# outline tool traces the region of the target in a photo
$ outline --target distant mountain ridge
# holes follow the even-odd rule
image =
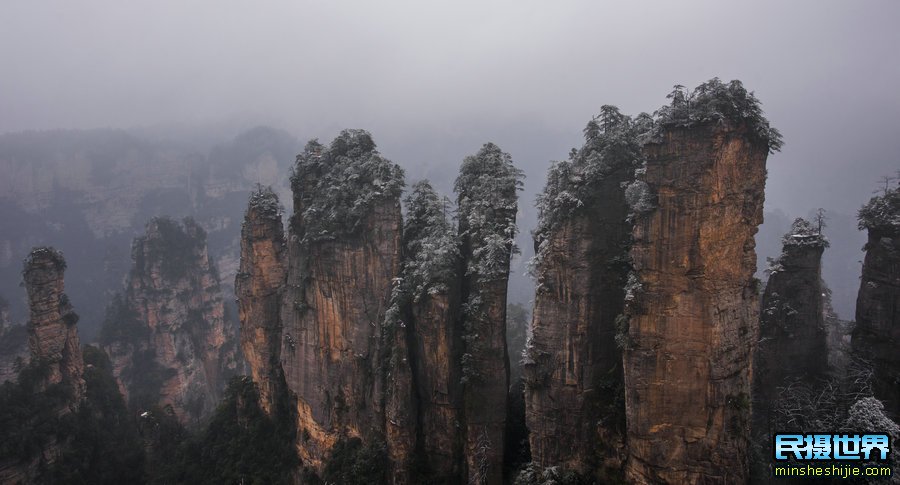
[[[223,274],[223,281],[232,281],[238,266],[239,221],[247,194],[258,183],[265,183],[286,194],[288,190],[284,175],[300,148],[297,140],[286,132],[269,127],[255,127],[203,150],[182,141],[160,139],[123,130],[62,130],[25,132],[0,135],[0,218],[0,292],[9,298],[12,322],[23,321],[25,305],[18,287],[20,262],[32,246],[51,244],[71,257],[70,278],[78,283],[69,291],[83,318],[82,332],[89,342],[96,333],[111,292],[120,286],[130,264],[130,242],[153,216],[192,217],[208,232],[210,251]]]

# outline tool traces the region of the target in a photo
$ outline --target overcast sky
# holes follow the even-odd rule
[[[203,123],[240,118],[282,126],[301,138],[330,137],[340,126],[371,129],[384,153],[427,158],[441,140],[494,139],[527,165],[565,156],[568,147],[578,143],[582,126],[604,104],[615,104],[628,113],[655,110],[675,83],[693,86],[712,77],[742,80],[762,101],[771,122],[785,134],[785,150],[769,159],[768,208],[784,208],[791,216],[821,205],[851,214],[868,196],[879,176],[900,168],[900,2],[894,1],[701,1],[614,2],[596,1],[295,1],[165,1],[139,2],[64,1],[0,2],[0,132],[54,128],[129,127],[171,123]],[[475,144],[459,147],[460,153],[474,153]],[[408,166],[417,160],[395,160]],[[532,188],[543,184],[532,176]]]

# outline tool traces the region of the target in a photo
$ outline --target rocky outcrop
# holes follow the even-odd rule
[[[778,397],[777,389],[796,379],[812,383],[828,376],[829,338],[825,326],[824,289],[821,277],[822,254],[828,243],[817,228],[804,219],[796,219],[789,234],[784,235],[782,255],[769,268],[769,279],[762,297],[759,339],[754,361],[753,378],[753,408],[755,432],[771,435],[769,416]]]
[[[852,336],[852,352],[861,359],[870,362],[873,368],[872,385],[875,397],[884,402],[886,414],[894,419],[900,418],[900,317],[900,187],[886,188],[882,194],[873,198],[859,212],[859,229],[868,231],[868,240],[865,247],[866,253],[863,265],[856,311],[856,324]]]
[[[24,283],[28,296],[30,312],[27,328],[29,349],[32,363],[45,368],[45,385],[62,384],[69,393],[69,402],[75,403],[79,402],[84,392],[84,364],[76,326],[78,319],[64,291],[64,275],[66,264],[61,253],[49,247],[34,248],[26,259],[23,273]]]
[[[504,432],[509,368],[505,342],[506,285],[515,232],[516,195],[521,175],[508,156],[491,143],[464,161],[457,185],[462,220],[458,230],[449,222],[447,206],[426,181],[416,184],[406,202],[410,217],[403,227],[399,205],[404,173],[378,153],[369,133],[359,130],[345,130],[326,147],[313,140],[298,157],[292,179],[294,207],[285,253],[281,246],[280,214],[273,194],[263,191],[252,196],[244,227],[241,270],[237,280],[245,347],[254,379],[263,390],[264,407],[279,414],[277,388],[283,380],[289,417],[296,423],[295,447],[305,471],[328,481],[354,475],[361,466],[372,480],[394,483],[502,483]],[[280,300],[280,315],[271,309]]]
[[[278,196],[269,189],[260,189],[251,196],[242,229],[240,268],[235,281],[235,287],[241,325],[241,347],[253,379],[258,384],[261,407],[270,417],[275,411],[274,405],[284,398],[285,382],[280,360],[282,339],[281,305],[285,282],[287,261],[286,245]]]
[[[61,253],[50,247],[33,248],[24,263],[23,277],[29,305],[29,320],[24,328],[27,333],[27,352],[12,371],[0,402],[0,412],[4,421],[3,429],[4,437],[0,454],[0,484],[46,483],[47,468],[52,468],[67,449],[67,441],[81,414],[77,412],[85,395],[84,360],[76,326],[78,319],[64,291],[64,275],[66,263]],[[2,338],[7,339],[17,326],[2,333]],[[58,426],[62,422],[69,426]]]
[[[165,218],[155,218],[147,226],[145,235],[134,240],[132,251],[134,266],[127,281],[124,296],[113,302],[100,338],[113,364],[113,371],[123,393],[133,407],[144,409],[154,406],[169,408],[184,423],[195,423],[214,410],[225,382],[236,370],[237,344],[236,329],[224,319],[224,307],[216,269],[207,252],[205,231],[189,218],[181,224]]]
[[[460,483],[464,469],[462,415],[462,333],[459,318],[460,309],[461,267],[458,239],[447,215],[447,207],[428,182],[417,182],[404,202],[407,211],[403,234],[403,269],[397,289],[395,322],[403,322],[405,334],[412,344],[411,350],[415,404],[418,414],[417,442],[423,459],[424,475],[421,479],[431,483]]]
[[[778,135],[762,120],[757,101],[738,84],[723,85],[716,80],[691,93],[676,89],[671,107],[661,110],[657,139],[645,146],[646,165],[632,189],[647,196],[638,197],[631,253],[634,267],[627,290],[629,320],[624,355],[626,410],[629,454],[626,475],[634,483],[739,483],[747,481],[750,414],[750,368],[758,327],[758,296],[754,275],[756,263],[754,236],[762,218],[767,152],[778,147]]]
[[[283,298],[281,359],[287,386],[296,403],[297,451],[304,465],[322,477],[333,448],[338,442],[357,438],[370,445],[389,438],[408,436],[408,432],[389,428],[413,425],[407,420],[385,421],[386,373],[392,359],[409,360],[384,331],[385,314],[390,304],[393,279],[399,274],[401,222],[400,198],[403,182],[403,170],[379,155],[369,134],[360,130],[345,130],[327,147],[311,141],[298,157],[292,182],[294,194],[294,214],[290,224],[287,283]],[[408,443],[388,443],[388,449],[410,447]],[[393,409],[393,416],[410,415],[407,410]],[[407,474],[401,470],[392,470],[400,478]]]
[[[476,155],[467,157],[463,162],[455,186],[458,196],[461,253],[465,266],[462,295],[463,307],[462,313],[464,352],[462,359],[463,401],[465,420],[465,435],[466,481],[473,484],[502,484],[506,419],[510,370],[506,339],[506,301],[510,259],[515,248],[514,239],[516,231],[517,190],[521,185],[522,173],[512,165],[511,157],[489,142],[483,146]]]
[[[624,187],[632,181],[641,159],[635,124],[613,107],[604,105],[601,117],[587,124],[585,146],[573,153],[568,161],[556,163],[549,173],[547,186],[539,198],[541,221],[535,235],[535,269],[538,285],[535,297],[532,336],[525,363],[527,415],[533,464],[541,468],[556,467],[601,479],[612,473],[620,473],[624,460],[625,416],[621,351],[616,344],[616,322],[624,310],[625,285],[629,269],[627,262],[631,233]]]

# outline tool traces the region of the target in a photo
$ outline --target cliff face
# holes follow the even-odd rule
[[[0,483],[46,483],[46,471],[52,468],[64,453],[73,428],[72,423],[82,414],[77,411],[85,394],[84,361],[76,326],[78,319],[64,291],[64,275],[66,263],[61,253],[50,247],[38,247],[31,251],[24,263],[23,277],[29,305],[29,319],[26,327],[30,360],[25,357],[21,373],[12,372],[13,383],[6,383],[0,405],[4,420],[4,438],[0,452]]]
[[[465,417],[465,450],[467,482],[475,484],[502,484],[506,419],[510,370],[506,341],[506,301],[510,259],[514,250],[515,220],[517,209],[517,190],[521,185],[522,173],[513,167],[511,157],[489,142],[475,155],[464,159],[455,187],[457,192],[460,218],[459,225],[462,258],[465,263],[465,275],[463,281],[463,331],[464,353],[462,359],[464,413]]]
[[[418,411],[418,443],[424,463],[428,483],[460,483],[464,468],[462,416],[462,333],[459,318],[460,309],[461,265],[458,240],[453,227],[447,217],[445,204],[427,182],[419,182],[412,187],[412,191],[405,201],[407,213],[403,234],[404,264],[399,285],[395,321],[404,323],[407,337],[412,343],[411,350],[415,404]]]
[[[411,319],[414,325],[415,367],[418,388],[417,401],[420,411],[420,427],[419,434],[428,469],[435,483],[459,483],[463,468],[462,431],[459,425],[462,421],[462,387],[461,383],[462,333],[459,324],[459,292],[458,286],[439,294],[425,296],[419,301],[412,304]]]
[[[802,219],[796,219],[790,232],[783,239],[783,252],[770,269],[770,276],[762,298],[759,342],[754,359],[753,382],[754,418],[756,431],[768,434],[768,415],[777,397],[777,388],[785,385],[788,380],[797,379],[812,382],[827,375],[829,350],[828,337],[825,326],[824,289],[821,277],[821,260],[827,241],[810,223]]]
[[[32,250],[25,262],[23,274],[25,287],[28,295],[30,314],[27,327],[29,348],[32,362],[38,362],[48,367],[44,385],[62,384],[71,392],[70,402],[77,403],[84,394],[84,364],[76,326],[78,319],[64,291],[64,273],[66,264],[62,254],[51,248],[43,247]]]
[[[288,273],[282,312],[283,330],[281,360],[288,388],[296,400],[297,450],[302,462],[321,476],[333,446],[340,440],[360,438],[368,444],[385,438],[385,357],[406,361],[406,357],[389,351],[395,341],[384,337],[383,324],[390,301],[392,280],[399,274],[401,221],[400,196],[403,175],[399,167],[379,156],[369,134],[361,131],[344,131],[327,148],[312,142],[299,157],[293,182],[294,210],[288,247]],[[388,435],[399,436],[409,434],[393,430]],[[408,443],[396,443],[392,446],[407,447]],[[394,414],[407,414],[395,409]]]
[[[283,399],[284,377],[280,362],[282,339],[281,306],[286,274],[286,246],[278,198],[274,193],[263,189],[252,195],[242,228],[240,267],[235,282],[241,328],[241,345],[246,362],[259,389],[261,408],[269,415],[273,415],[278,399]]]
[[[135,407],[144,408],[157,405],[163,408],[170,406],[181,422],[195,422],[214,410],[224,383],[236,369],[237,336],[233,327],[224,319],[224,307],[216,270],[207,253],[205,232],[189,218],[180,225],[172,220],[157,218],[148,223],[145,235],[135,240],[132,248],[134,266],[128,279],[124,298],[114,303],[105,323],[101,338],[113,364],[113,371],[123,393]]]
[[[886,413],[895,419],[900,417],[900,354],[897,350],[900,346],[900,187],[886,190],[884,194],[874,198],[860,211],[860,229],[868,229],[868,240],[857,302],[856,323],[852,336],[852,347],[854,354],[872,363],[874,373],[872,383],[875,396],[884,402]]]
[[[262,191],[252,196],[244,227],[241,271],[237,279],[245,347],[254,379],[260,383],[269,412],[280,413],[276,388],[283,382],[288,415],[296,424],[295,448],[305,470],[327,481],[340,481],[365,469],[366,476],[379,483],[502,483],[508,371],[505,338],[506,285],[515,232],[516,195],[521,174],[513,168],[509,156],[490,144],[464,161],[457,187],[462,220],[457,231],[448,219],[447,207],[426,181],[416,184],[406,202],[410,217],[404,227],[399,206],[404,174],[397,166],[379,155],[369,134],[360,130],[345,130],[327,147],[311,141],[297,159],[293,180],[294,210],[285,252],[281,245],[280,219],[275,195]],[[280,315],[271,309],[280,302]]]
[[[542,468],[559,466],[585,476],[614,472],[621,469],[624,459],[624,396],[621,352],[616,343],[616,319],[623,313],[626,281],[629,269],[627,259],[631,233],[624,187],[633,179],[640,148],[631,132],[630,120],[604,106],[609,128],[605,133],[591,133],[596,121],[588,124],[586,144],[566,162],[559,162],[550,172],[546,189],[539,199],[542,219],[536,237],[536,271],[538,286],[534,304],[533,333],[525,367],[527,415],[533,463]],[[623,152],[615,158],[602,156],[603,149],[622,143]],[[576,194],[580,203],[572,208],[561,194]],[[571,180],[570,173],[578,174],[582,184],[559,186]],[[589,174],[598,172],[604,175],[592,178]],[[622,142],[612,141],[622,135]]]
[[[662,131],[660,141],[646,145],[646,172],[637,178],[657,200],[655,208],[648,208],[636,218],[632,250],[634,273],[628,289],[630,319],[624,361],[629,458],[626,475],[635,483],[739,483],[747,480],[750,409],[750,365],[758,328],[757,290],[753,280],[756,265],[754,235],[762,219],[767,151],[766,142],[745,126],[724,123],[697,123],[686,129],[671,125]]]

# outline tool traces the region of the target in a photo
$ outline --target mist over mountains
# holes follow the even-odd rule
[[[273,127],[196,126],[188,129],[175,125],[131,130],[67,130],[33,131],[0,135],[0,168],[6,176],[0,182],[0,292],[9,301],[12,319],[19,324],[25,320],[24,295],[19,287],[21,258],[33,246],[51,244],[64,252],[70,261],[69,277],[85,284],[72,285],[69,291],[82,316],[82,330],[89,341],[95,335],[111,295],[121,284],[129,267],[131,241],[153,216],[194,217],[209,233],[209,249],[217,262],[224,282],[229,282],[237,267],[238,222],[247,193],[258,183],[272,186],[283,196],[288,192],[287,174],[303,138]],[[526,174],[518,218],[520,255],[514,259],[510,281],[510,301],[526,304],[533,298],[533,283],[527,273],[527,263],[533,254],[532,234],[538,215],[533,203],[552,160],[564,158],[571,137],[536,125],[515,124],[505,128],[498,139],[512,145],[511,152]],[[825,205],[829,220],[825,232],[832,245],[824,254],[823,276],[833,292],[834,309],[845,319],[852,319],[858,281],[850,275],[859,274],[865,236],[855,229],[854,215],[839,212]],[[428,138],[396,141],[401,144],[381,148],[406,170],[410,182],[428,178],[441,194],[450,194],[456,165],[466,146],[478,146],[479,134],[466,132],[447,139]],[[780,239],[796,216],[810,217],[814,206],[787,210],[777,207],[767,211],[757,239],[759,275],[766,268],[766,258],[779,255]],[[869,195],[860,194],[860,205]]]
[[[151,4],[51,1],[0,3],[0,460],[1,483],[187,483],[571,485],[593,483],[768,483],[773,473],[773,434],[784,432],[886,432],[898,450],[900,411],[900,89],[900,3],[890,0],[840,2],[762,0],[746,6],[711,0],[631,2],[509,0],[438,3],[413,0],[239,3],[158,1]],[[889,463],[898,477],[900,454]]]

